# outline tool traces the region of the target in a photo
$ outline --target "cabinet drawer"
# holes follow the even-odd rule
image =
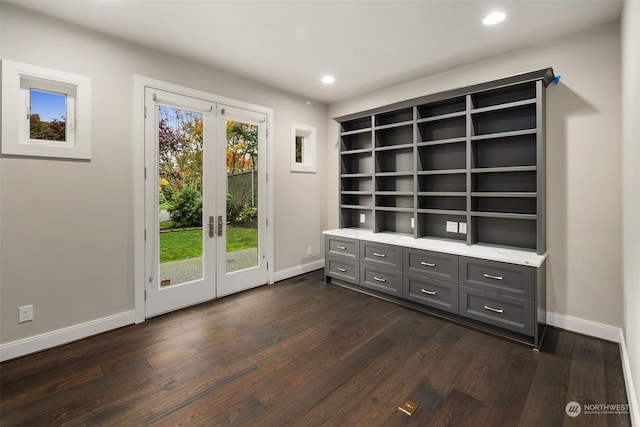
[[[454,283],[458,283],[458,256],[447,254],[416,249],[409,249],[405,248],[403,257],[404,265],[404,272],[409,272],[413,274],[430,277]]]
[[[472,258],[460,257],[459,262],[459,268],[460,284],[468,287],[534,302],[535,297],[535,269],[531,267],[479,259]]]
[[[361,286],[399,297],[402,297],[402,273],[399,271],[390,270],[361,263],[360,268]]]
[[[355,260],[344,259],[342,258],[326,257],[325,276],[331,277],[355,284],[359,284],[360,275],[359,262]]]
[[[408,274],[404,274],[403,279],[403,297],[410,300],[429,306],[453,313],[458,315],[458,285],[437,280]]]
[[[365,262],[398,270],[402,270],[402,247],[364,241],[360,241],[360,246],[361,262]]]
[[[330,236],[326,236],[325,246],[327,255],[333,256],[344,257],[353,259],[357,261],[359,258],[359,241],[354,239],[345,238]]]
[[[535,308],[533,303],[469,288],[460,285],[459,290],[459,314],[472,319],[516,332],[528,336],[533,336],[535,329]]]

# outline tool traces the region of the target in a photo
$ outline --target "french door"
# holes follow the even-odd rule
[[[145,317],[150,317],[268,283],[265,258],[266,168],[264,164],[266,140],[266,115],[148,87],[145,93]]]

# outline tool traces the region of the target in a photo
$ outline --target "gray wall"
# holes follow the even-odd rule
[[[623,93],[622,100],[623,110],[622,155],[623,177],[623,216],[624,314],[624,326],[625,340],[636,396],[636,407],[635,422],[640,424],[640,388],[640,327],[640,311],[637,306],[640,301],[640,221],[640,150],[640,78],[640,51],[638,44],[640,37],[640,1],[627,1],[624,5],[622,21],[622,75]]]
[[[620,26],[612,24],[466,66],[329,106],[328,143],[328,228],[338,227],[338,156],[337,151],[338,127],[331,118],[403,100],[550,66],[563,77],[560,85],[550,87],[547,93],[548,245],[549,254],[548,273],[548,310],[553,314],[570,316],[616,327],[623,327],[622,303],[621,177],[620,168],[621,144],[620,96]]]
[[[3,157],[0,161],[0,342],[5,343],[131,310],[134,306],[133,179],[133,78],[137,74],[272,108],[274,112],[274,163],[273,168],[275,216],[270,223],[275,227],[275,272],[301,267],[305,263],[322,258],[321,225],[325,223],[323,200],[317,194],[324,194],[324,161],[319,158],[317,174],[294,174],[289,172],[291,121],[317,127],[319,141],[325,141],[326,106],[296,96],[201,65],[176,58],[29,12],[10,4],[0,3],[0,54],[3,58],[88,76],[92,78],[92,161],[88,162]],[[18,305],[34,304],[35,321],[18,325]],[[306,257],[306,246],[313,246],[314,256]]]

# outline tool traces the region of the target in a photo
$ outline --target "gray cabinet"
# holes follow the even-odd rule
[[[414,243],[418,240],[406,238],[397,244],[384,243],[375,239],[376,233],[368,233],[371,239],[352,239],[339,236],[344,230],[336,230],[337,237],[326,231],[326,246],[325,275],[327,279],[379,297],[384,298],[514,338],[539,348],[546,325],[546,309],[545,258],[535,255],[522,262],[536,265],[497,261],[462,255],[454,251],[448,252],[427,250],[401,245]],[[524,252],[515,252],[510,255],[516,257]]]
[[[418,238],[437,238],[463,242],[468,245],[481,244],[498,245],[535,250],[539,254],[546,253],[545,138],[545,90],[554,77],[551,67],[481,84],[426,96],[336,119],[340,124],[340,227],[356,228],[379,232],[394,232]]]

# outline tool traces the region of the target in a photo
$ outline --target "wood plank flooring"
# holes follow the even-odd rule
[[[628,414],[582,414],[573,419],[565,414],[566,403],[627,404],[618,345],[550,327],[540,354],[530,348],[324,282],[322,270],[159,317],[50,350],[0,364],[0,422],[1,426],[124,425],[174,426],[178,425],[319,426],[629,426]],[[409,398],[420,405],[410,418],[396,408]]]

